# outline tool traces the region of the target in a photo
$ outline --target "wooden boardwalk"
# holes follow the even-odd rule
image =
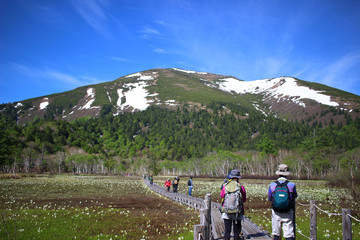
[[[187,195],[179,193],[168,192],[166,189],[159,186],[155,183],[151,185],[148,181],[144,181],[149,188],[155,192],[181,204],[188,206],[195,209],[195,210],[199,210],[204,207],[204,199],[199,198],[191,197]],[[220,239],[223,237],[224,227],[223,219],[221,218],[221,214],[219,210],[220,205],[219,203],[211,202],[211,225],[212,239]],[[244,216],[242,223],[242,232],[245,238],[247,239],[270,240],[271,238],[268,233],[264,231],[259,227]]]

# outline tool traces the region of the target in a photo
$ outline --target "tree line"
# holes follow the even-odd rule
[[[113,116],[110,111],[103,112],[99,118],[81,118],[71,122],[46,117],[37,119],[23,126],[17,125],[15,115],[12,111],[0,114],[0,165],[3,172],[64,172],[85,173],[116,174],[123,172],[162,174],[184,174],[222,176],[235,167],[241,169],[244,175],[272,175],[278,163],[287,162],[298,177],[304,176],[308,178],[323,177],[336,173],[342,168],[350,166],[357,172],[360,162],[357,155],[360,144],[360,121],[351,119],[343,126],[330,124],[327,128],[316,124],[310,126],[304,123],[284,121],[273,116],[265,116],[258,112],[246,111],[241,106],[214,102],[207,107],[193,109],[186,106],[174,110],[158,107],[150,107],[144,111]]]

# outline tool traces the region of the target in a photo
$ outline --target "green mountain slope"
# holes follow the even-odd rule
[[[25,172],[40,171],[69,171],[75,167],[80,173],[113,173],[126,171],[138,172],[145,171],[155,173],[175,170],[191,173],[221,175],[225,169],[237,167],[250,174],[272,174],[276,162],[286,162],[298,170],[299,176],[306,173],[322,176],[338,170],[340,164],[347,165],[360,146],[359,97],[322,85],[296,80],[294,87],[305,86],[327,95],[323,95],[332,106],[314,100],[283,94],[275,96],[274,92],[284,86],[287,80],[282,78],[260,81],[259,86],[241,81],[228,76],[173,69],[154,69],[125,76],[110,82],[80,87],[71,91],[35,98],[12,104],[4,104],[0,106],[0,165],[5,172],[14,169]],[[234,89],[224,89],[226,81],[232,81]],[[243,91],[238,87],[245,83],[250,86]]]

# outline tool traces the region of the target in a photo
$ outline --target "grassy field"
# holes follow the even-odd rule
[[[55,175],[51,177],[45,176],[17,179],[6,179],[0,180],[0,210],[1,214],[0,239],[193,239],[192,226],[199,223],[199,214],[194,211],[155,194],[148,190],[139,177],[87,176]],[[327,186],[325,181],[296,181],[299,195],[297,202],[308,205],[309,200],[316,200],[320,208],[331,213],[341,213],[341,208],[357,209],[355,205],[345,189],[331,189]],[[271,232],[271,216],[270,205],[266,199],[269,180],[258,180],[242,179],[242,184],[246,187],[248,200],[245,204],[245,214],[267,231]],[[318,239],[342,239],[342,229],[341,216],[330,215],[318,211]],[[193,196],[203,198],[207,192],[211,193],[212,201],[220,201],[219,193],[222,179],[200,179],[194,178]],[[297,228],[304,236],[309,236],[309,207],[297,205]],[[353,239],[360,239],[360,223],[353,221]],[[187,178],[182,178],[179,187],[179,192],[187,194]],[[155,177],[154,182],[163,187],[166,177]],[[297,233],[297,240],[308,239]]]
[[[303,204],[309,204],[309,200],[316,200],[318,207],[330,213],[334,213],[341,214],[342,208],[355,209],[359,207],[355,204],[347,190],[338,188],[334,189],[329,188],[325,181],[310,181],[298,180],[293,182],[296,182],[298,194],[297,202]],[[267,194],[268,186],[271,181],[267,180],[241,179],[241,183],[246,187],[248,201],[245,204],[245,215],[251,218],[252,221],[266,230],[271,233],[271,204],[267,200]],[[317,240],[328,239],[342,239],[342,216],[330,215],[317,210]],[[222,179],[199,179],[193,178],[194,183],[193,196],[203,198],[207,192],[211,192],[212,201],[220,202],[220,187],[223,181]],[[310,235],[309,227],[309,207],[297,204],[296,211],[296,216],[297,230],[302,232],[296,234],[297,240],[307,240]],[[360,239],[360,223],[352,220],[353,239]],[[186,183],[188,179],[184,177],[178,191],[187,194],[187,189]],[[164,178],[159,178],[154,181],[163,185]],[[301,235],[302,233],[305,237]]]
[[[158,196],[151,192],[142,182],[140,178],[124,177],[75,176],[60,175],[51,178],[47,177],[38,177],[8,180],[0,180],[0,198],[1,210],[0,239],[180,239],[184,236],[192,236],[193,225],[199,223],[199,214],[195,212],[169,200]]]

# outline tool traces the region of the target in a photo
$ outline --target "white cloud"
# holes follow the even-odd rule
[[[150,38],[162,38],[163,36],[159,31],[153,28],[148,27],[144,27],[143,29],[139,31],[142,35],[140,37],[143,39],[148,40]]]
[[[340,77],[354,67],[358,67],[359,66],[360,58],[360,54],[348,54],[336,61],[331,64],[323,70],[324,76],[322,82],[329,85],[338,83],[339,77]]]
[[[128,59],[119,57],[112,56],[108,58],[115,61],[125,62],[129,62],[129,60]]]
[[[358,88],[359,85],[358,80],[358,76],[348,77],[351,76],[351,70],[358,67],[360,63],[360,53],[351,53],[343,56],[337,60],[331,62],[325,66],[324,65],[320,66],[314,66],[307,74],[304,74],[305,80],[322,83],[323,84],[341,89],[350,92],[354,92],[354,88]]]
[[[159,54],[164,54],[168,53],[164,50],[160,48],[157,48],[152,51]]]
[[[160,35],[160,32],[155,29],[147,27],[144,27],[141,31],[141,33],[152,35]]]
[[[41,73],[42,74],[44,78],[49,78],[49,80],[54,80],[62,82],[67,84],[76,85],[81,85],[81,81],[77,78],[68,74],[63,73],[54,71],[46,71]]]
[[[104,6],[102,1],[100,0],[89,0],[85,1],[79,0],[73,0],[75,1],[71,1],[75,9],[84,20],[101,35],[105,37],[111,38],[111,35],[106,25],[108,18],[107,14],[105,12]]]
[[[13,63],[9,66],[15,71],[26,77],[36,80],[36,83],[41,84],[52,84],[65,85],[70,88],[99,83],[104,81],[94,77],[84,76],[75,76],[71,74],[52,69],[39,69],[17,63]]]
[[[259,65],[262,66],[261,68],[264,75],[264,76],[269,77],[273,77],[280,76],[283,68],[286,63],[286,60],[273,57],[268,57],[264,60],[259,60],[263,63]]]
[[[155,22],[155,23],[163,26],[167,26],[167,25],[164,21],[158,20],[156,21]]]

